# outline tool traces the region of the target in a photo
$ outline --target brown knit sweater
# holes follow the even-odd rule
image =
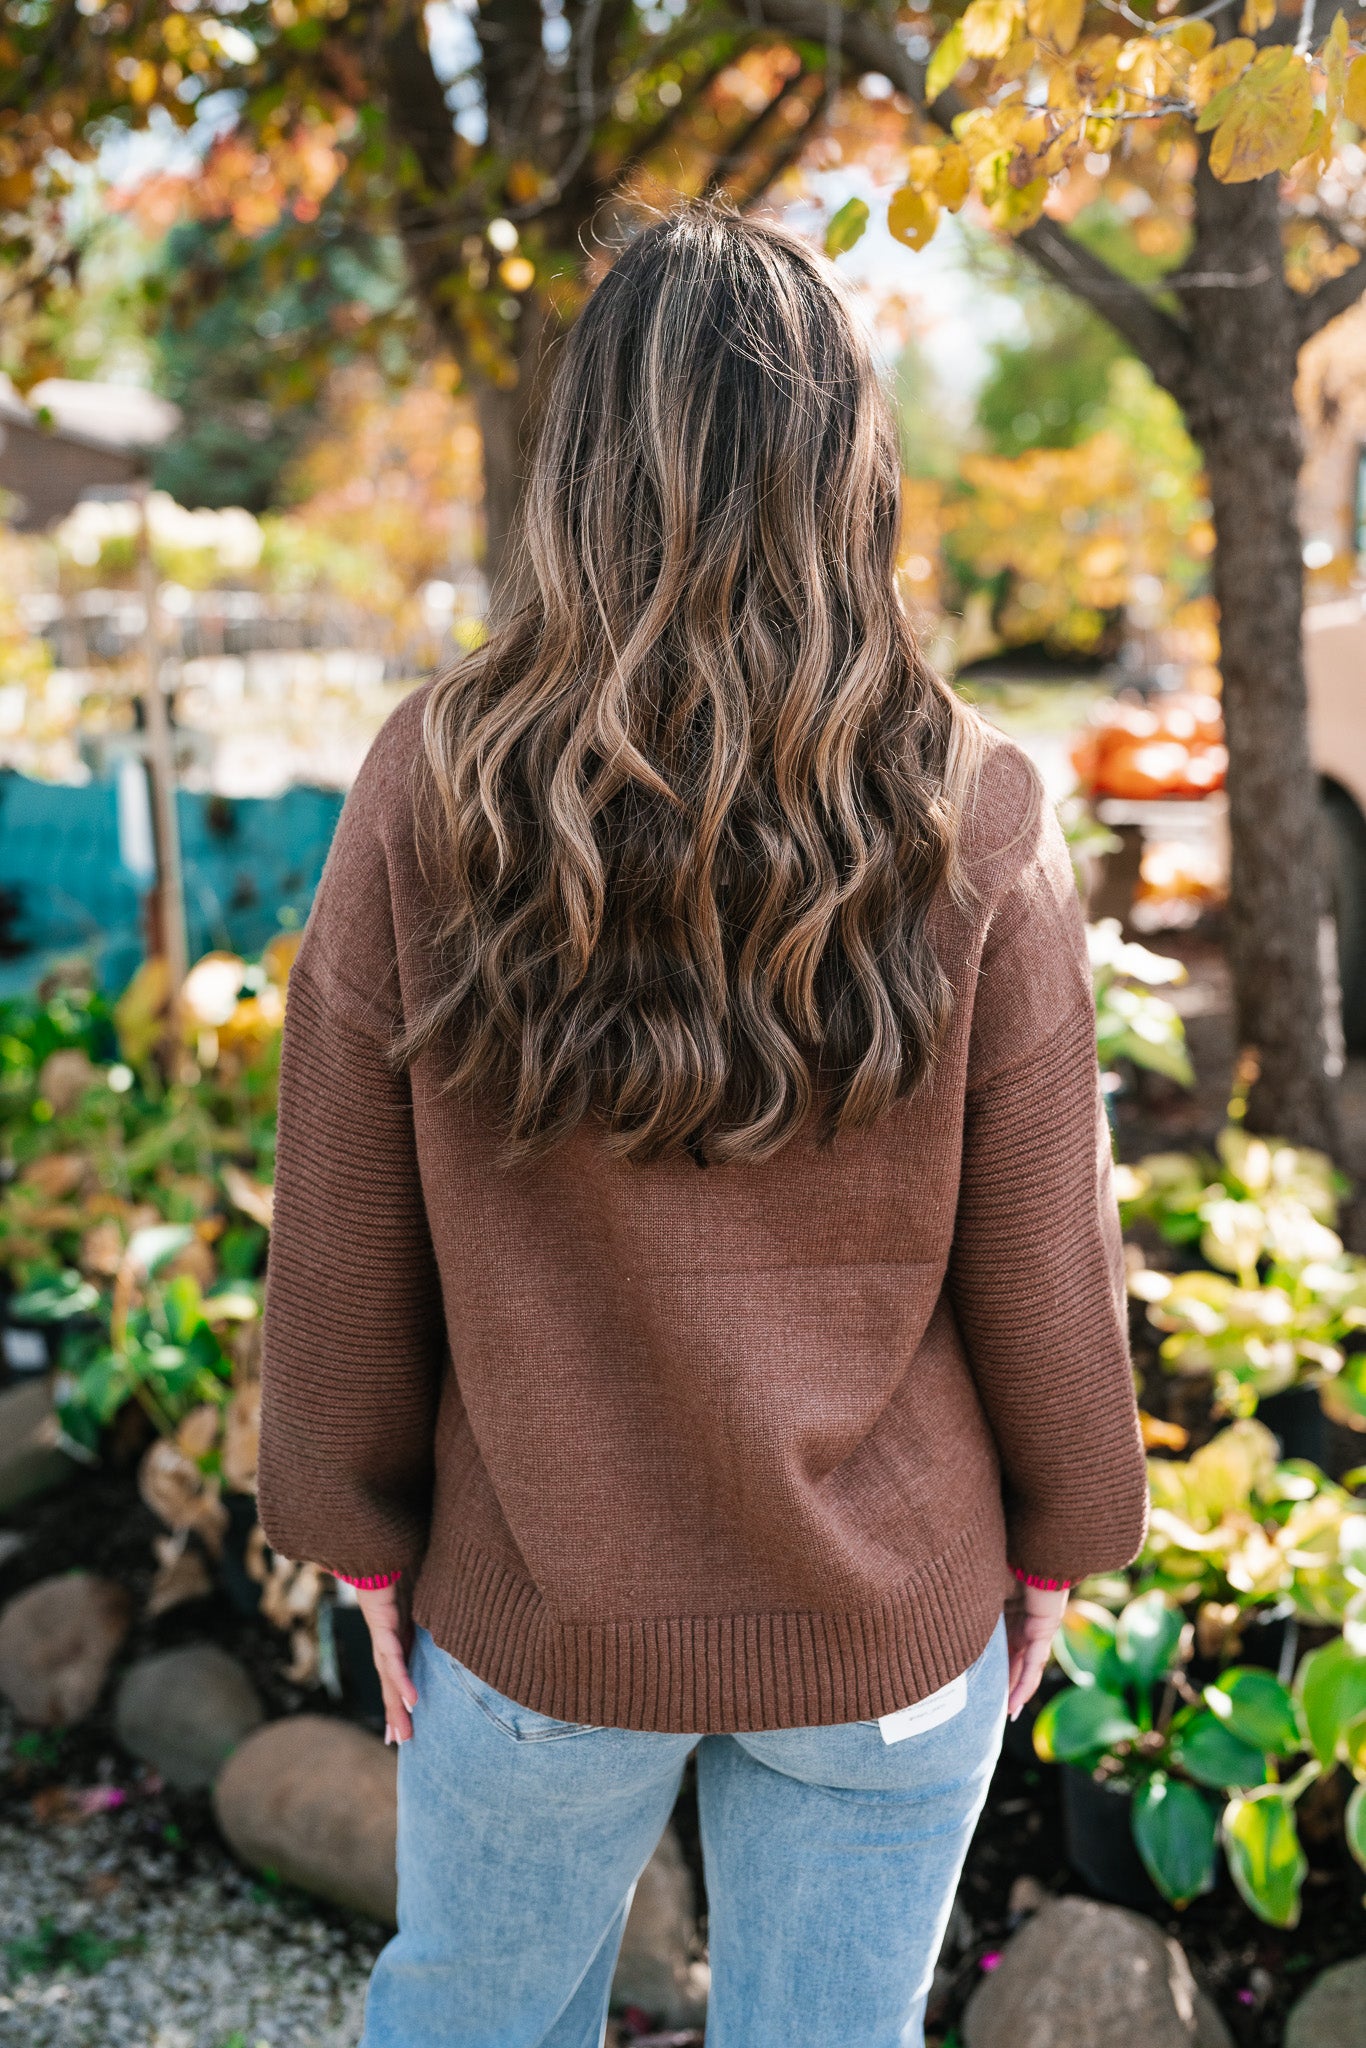
[[[413,791],[421,757],[419,691],[389,719],[347,801],[289,988],[265,1341],[259,1507],[275,1548],[357,1577],[401,1568],[414,1579],[414,1613],[441,1645],[506,1694],[555,1717],[648,1730],[737,1731],[878,1717],[946,1684],[981,1652],[1001,1611],[1008,1566],[1060,1581],[1128,1562],[1141,1542],[1147,1494],[1127,1349],[1120,1247],[1081,917],[1060,832],[1032,767],[1009,741],[991,738],[964,849],[976,901],[935,913],[939,950],[958,997],[934,1081],[874,1126],[823,1147],[800,1138],[762,1165],[620,1164],[589,1125],[535,1166],[509,1167],[479,1113],[442,1092],[430,1060],[396,1072],[385,1052],[422,982],[425,899],[414,846]]]

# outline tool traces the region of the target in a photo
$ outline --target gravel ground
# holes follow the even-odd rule
[[[117,1809],[67,1816],[40,1805],[31,1818],[0,1818],[0,2043],[5,2048],[353,2048],[359,2036],[365,1981],[385,1934],[375,1924],[332,1911],[294,1892],[261,1885],[204,1832],[168,1820],[166,1799],[150,1787],[133,1783]],[[0,1776],[13,1757],[12,1731],[0,1718]]]

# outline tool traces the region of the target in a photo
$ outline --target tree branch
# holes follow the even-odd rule
[[[735,173],[742,167],[763,131],[785,105],[800,94],[800,89],[810,75],[804,67],[786,81],[761,110],[742,126],[738,132],[725,146],[709,172],[705,189],[709,195],[726,188]]]
[[[1154,305],[1147,294],[1083,246],[1060,224],[1046,218],[1013,239],[1044,271],[1103,317],[1146,365],[1156,380],[1180,399],[1190,372],[1189,344],[1183,326]],[[965,104],[950,91],[928,106],[925,97],[926,62],[915,58],[869,8],[841,9],[839,40],[841,52],[852,67],[880,73],[942,128],[947,129]],[[830,10],[825,0],[747,0],[768,27],[823,45],[828,41]]]
[[[1302,299],[1296,307],[1299,346],[1301,346],[1326,325],[1354,305],[1366,290],[1366,257],[1359,257],[1358,261],[1337,276],[1326,281]]]
[[[1192,365],[1190,345],[1185,328],[1153,303],[1143,290],[1121,276],[1058,223],[1045,216],[1013,239],[1048,275],[1084,301],[1105,320],[1144,363],[1156,381],[1183,404]]]

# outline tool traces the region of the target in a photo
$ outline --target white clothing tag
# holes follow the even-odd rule
[[[877,1723],[884,1742],[889,1745],[941,1725],[963,1710],[967,1697],[967,1674],[963,1673],[927,1697],[879,1718]]]

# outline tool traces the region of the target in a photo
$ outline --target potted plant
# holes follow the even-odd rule
[[[1294,1804],[1313,1779],[1340,1761],[1366,1778],[1366,1507],[1304,1460],[1280,1461],[1274,1436],[1258,1421],[1241,1419],[1185,1460],[1150,1459],[1151,1528],[1134,1573],[1087,1584],[1071,1599],[1055,1649],[1069,1684],[1045,1704],[1034,1727],[1036,1753],[1063,1766],[1064,1818],[1070,1859],[1096,1890],[1124,1904],[1152,1905],[1154,1892],[1177,1906],[1212,1886],[1220,1844],[1237,1886],[1255,1912],[1279,1925],[1293,1924],[1305,1869],[1294,1828]],[[1353,1799],[1347,1839],[1355,1855],[1366,1838],[1366,1795]],[[1301,1626],[1334,1638],[1299,1657]]]
[[[1366,1352],[1357,1347],[1356,1333],[1366,1327],[1366,1262],[1347,1254],[1333,1228],[1342,1181],[1323,1154],[1252,1138],[1233,1127],[1221,1134],[1218,1171],[1191,1154],[1157,1155],[1118,1173],[1125,1221],[1146,1220],[1172,1245],[1198,1245],[1209,1267],[1172,1273],[1141,1266],[1131,1274],[1130,1287],[1163,1337],[1158,1355],[1167,1371],[1211,1380],[1216,1406],[1236,1416],[1258,1412],[1280,1437],[1286,1452],[1324,1463],[1327,1445],[1324,1411],[1353,1427],[1366,1428]]]

